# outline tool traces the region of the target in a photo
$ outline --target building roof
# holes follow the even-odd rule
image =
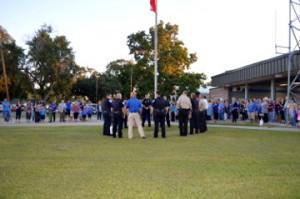
[[[257,82],[265,80],[269,80],[273,78],[280,77],[287,77],[288,67],[289,54],[284,54],[279,56],[278,56],[252,64],[239,68],[222,73],[212,77],[212,86],[222,87],[227,86],[231,86],[243,84],[248,83]],[[294,51],[291,55],[292,59],[291,72],[294,73],[300,69],[300,51]]]

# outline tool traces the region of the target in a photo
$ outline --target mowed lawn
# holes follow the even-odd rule
[[[148,139],[143,140],[139,138],[135,128],[133,141],[127,138],[127,129],[124,130],[125,138],[121,139],[115,139],[101,135],[102,130],[100,126],[40,127],[0,127],[0,198],[130,198],[224,198],[300,198],[300,133],[256,130],[247,130],[210,127],[207,133],[184,137],[178,137],[178,127],[167,128],[167,139],[153,139],[153,128],[144,127]]]

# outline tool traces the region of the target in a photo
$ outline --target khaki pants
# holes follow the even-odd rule
[[[145,137],[145,136],[141,123],[140,115],[137,113],[129,113],[128,120],[128,138],[131,139],[133,138],[133,127],[135,123],[138,129],[138,131],[141,137]]]

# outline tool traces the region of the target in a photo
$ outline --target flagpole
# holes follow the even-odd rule
[[[154,46],[155,46],[154,49],[155,47],[154,52],[154,57],[155,55],[154,59],[155,63],[154,64],[154,94],[156,99],[157,95],[156,97],[157,87],[157,72],[158,74],[157,67],[158,69],[157,62],[157,1],[159,0],[156,0],[156,5],[155,20],[155,31]]]

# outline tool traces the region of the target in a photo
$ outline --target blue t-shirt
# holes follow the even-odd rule
[[[254,112],[256,105],[256,103],[252,102],[251,102],[249,106],[248,111],[248,112],[252,113],[250,112]]]
[[[93,110],[92,107],[88,107],[87,110],[88,114],[91,115],[93,114]]]
[[[257,106],[258,113],[261,113],[262,111],[262,104],[263,103],[259,102],[258,101]]]
[[[2,103],[3,111],[10,111],[10,102],[8,101],[5,102],[4,100]]]
[[[70,109],[69,110],[71,109],[71,103],[70,102],[66,102],[66,109]]]
[[[220,113],[224,113],[225,111],[225,104],[223,103],[219,103],[218,108],[220,112]]]
[[[211,116],[212,112],[212,103],[209,103],[207,109],[207,115],[210,116]]]
[[[213,112],[218,112],[218,105],[219,107],[218,103],[214,103],[212,104],[213,110]]]
[[[129,110],[129,112],[138,112],[139,110],[142,106],[141,107],[141,103],[137,98],[133,97],[135,98],[132,98],[129,100],[128,101],[126,104],[126,108],[130,109]]]
[[[46,108],[43,108],[41,112],[40,113],[41,115],[45,115],[46,113]]]

